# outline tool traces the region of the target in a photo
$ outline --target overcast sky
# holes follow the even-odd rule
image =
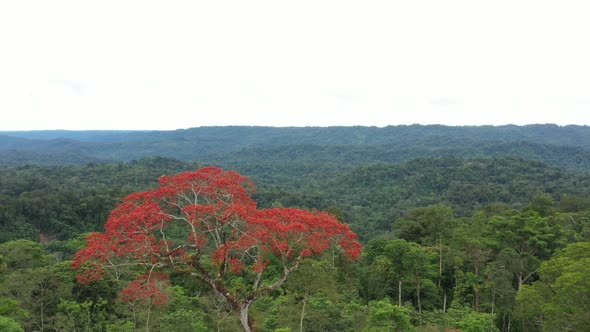
[[[348,0],[246,1],[157,1],[9,0],[0,2],[0,130],[65,129],[173,129],[212,125],[324,126],[343,125],[447,124],[451,125],[555,123],[560,124],[590,124],[590,3],[586,1],[483,1],[421,0],[393,1]]]

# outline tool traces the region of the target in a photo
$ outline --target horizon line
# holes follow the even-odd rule
[[[513,124],[515,123],[499,124],[471,124],[461,125],[439,124],[428,124],[414,123],[412,124],[391,124],[383,126],[371,125],[319,125],[297,126],[284,126],[262,125],[208,125],[170,129],[67,129],[63,128],[47,129],[0,129],[0,132],[30,132],[53,131],[62,131],[73,132],[84,131],[88,132],[92,131],[97,132],[142,132],[165,131],[172,131],[187,130],[203,128],[222,128],[226,127],[247,128],[353,128],[357,127],[370,128],[377,128],[381,129],[391,127],[408,127],[413,126],[436,127],[451,127],[455,128],[468,127],[516,127],[539,126],[545,126],[568,127],[572,126],[581,127],[586,127],[590,125],[586,124],[567,124],[545,123]]]

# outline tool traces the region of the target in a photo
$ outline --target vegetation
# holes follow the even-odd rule
[[[359,257],[361,246],[356,240],[357,236],[331,215],[315,211],[287,208],[258,209],[249,192],[254,190],[252,182],[236,173],[213,167],[206,167],[192,172],[184,172],[174,176],[160,178],[160,188],[129,195],[111,214],[106,224],[106,233],[92,233],[87,238],[87,247],[77,253],[72,266],[79,271],[78,280],[84,284],[101,279],[108,269],[112,279],[118,279],[123,272],[133,266],[132,273],[139,275],[120,293],[125,302],[144,301],[148,306],[165,303],[167,296],[162,291],[159,283],[164,283],[171,272],[186,275],[210,287],[214,294],[224,300],[239,317],[244,330],[250,331],[253,324],[248,314],[253,302],[279,288],[306,257],[320,255],[335,244],[352,260]],[[240,287],[231,287],[237,278],[240,282]]]
[[[526,159],[542,161],[548,164],[575,169],[590,170],[590,128],[585,126],[569,126],[561,127],[554,125],[455,127],[436,125],[413,125],[409,126],[367,127],[306,127],[302,128],[246,127],[204,127],[170,131],[60,131],[0,132],[0,165],[19,165],[30,163],[49,165],[81,165],[92,162],[130,161],[152,156],[168,157],[186,161],[206,160],[208,164],[225,165],[229,163],[258,163],[262,161],[285,162],[322,163],[326,162],[350,165],[363,165],[380,162],[401,162],[418,158],[443,156],[462,158],[501,156],[518,156]]]
[[[582,331],[590,330],[588,273],[590,245],[590,178],[586,171],[587,127],[536,126],[474,127],[415,126],[380,128],[202,128],[172,132],[41,132],[12,134],[9,156],[24,159],[0,166],[0,331],[238,331],[244,329],[235,305],[251,300],[248,309],[249,327],[257,331]],[[346,243],[331,247],[313,236],[313,220],[322,221],[321,234],[340,229],[334,225],[347,224],[364,245],[358,260],[351,261],[342,248],[354,249]],[[197,203],[171,207],[183,191],[165,190],[184,182],[189,174],[200,177],[218,193]],[[224,215],[237,223],[217,245],[204,227],[193,233],[187,223],[181,228],[183,218],[203,227]],[[294,247],[290,257],[273,250],[271,238],[293,246],[280,225],[296,227],[305,245]],[[162,142],[169,144],[168,151],[189,162],[165,157],[152,157],[127,162],[113,161],[164,152]],[[230,210],[214,198],[231,191],[239,209]],[[257,192],[244,177],[206,165],[213,164],[245,174],[257,184]],[[149,211],[166,212],[165,227],[158,227]],[[62,152],[73,147],[80,160],[75,162]],[[50,158],[23,165],[32,155]],[[46,152],[33,146],[44,141]],[[182,245],[183,252],[165,251]],[[153,266],[152,278],[144,278]],[[281,281],[287,268],[289,277]]]

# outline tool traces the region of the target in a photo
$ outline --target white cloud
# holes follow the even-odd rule
[[[590,28],[587,16],[589,6],[585,2],[563,1],[327,1],[320,0],[291,2],[275,1],[29,1],[0,2],[0,108],[2,115],[0,130],[68,128],[73,129],[171,129],[207,125],[377,125],[422,123],[467,124],[543,123],[590,124],[590,51],[586,35]]]

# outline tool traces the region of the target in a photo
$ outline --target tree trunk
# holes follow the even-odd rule
[[[272,284],[267,286],[259,287],[261,275],[258,276],[253,289],[250,295],[246,296],[245,300],[241,300],[234,294],[226,288],[220,274],[215,278],[209,277],[207,270],[200,265],[199,260],[195,260],[192,265],[198,272],[192,273],[190,274],[209,285],[215,293],[226,300],[232,309],[232,312],[238,313],[244,331],[249,332],[253,331],[253,322],[249,315],[249,308],[252,303],[263,295],[267,294],[281,286],[286,280],[290,272],[298,268],[301,257],[298,257],[294,265],[289,268],[287,266],[283,266],[283,276]]]
[[[491,308],[491,312],[492,316],[494,314],[495,306],[496,290],[496,288],[493,288],[492,299]]]
[[[146,327],[146,332],[149,332],[150,330],[150,319],[152,304],[151,299],[148,299],[148,306],[147,310]]]
[[[402,306],[402,282],[400,279],[398,282],[398,305],[401,306]]]
[[[299,332],[303,332],[303,325],[305,314],[305,310],[306,302],[307,298],[305,297],[304,296],[303,301],[302,308],[300,316]]]
[[[480,300],[480,288],[479,284],[475,283],[473,286],[474,300],[473,304],[475,312],[479,312]]]
[[[441,289],[442,279],[442,259],[443,249],[442,242],[442,238],[439,237],[439,259],[438,284],[438,288]]]
[[[417,294],[417,301],[419,313],[421,314],[421,308],[420,291],[420,282],[418,282],[417,287],[416,296]]]
[[[240,321],[243,327],[245,332],[249,332],[253,331],[252,327],[252,323],[249,317],[249,309],[251,302],[240,305]]]

